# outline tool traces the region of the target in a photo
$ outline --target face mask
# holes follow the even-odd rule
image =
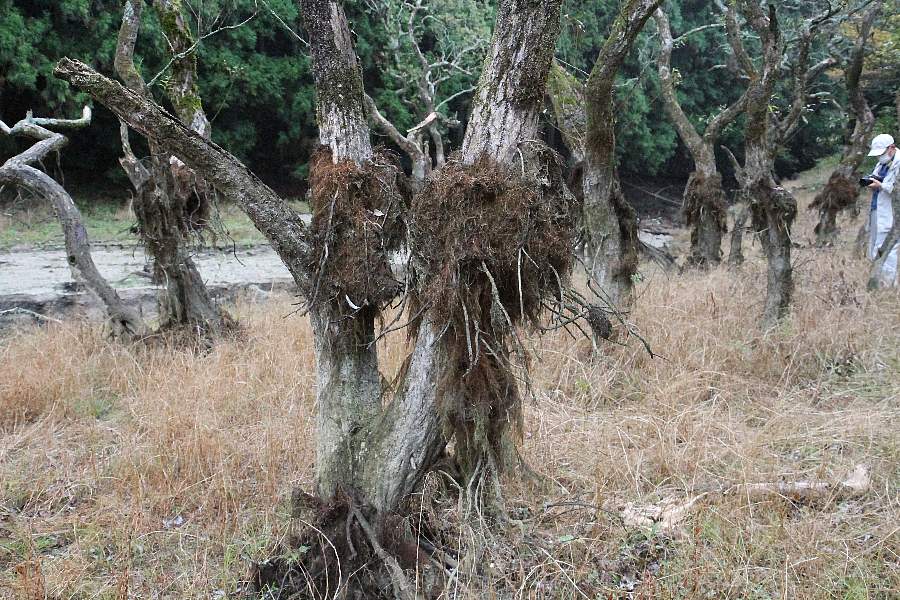
[[[888,154],[890,153],[886,152],[880,156],[878,162],[882,165],[889,163],[892,159],[893,157]]]

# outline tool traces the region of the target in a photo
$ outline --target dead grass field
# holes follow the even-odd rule
[[[661,358],[651,359],[638,344],[608,348],[592,362],[589,343],[557,335],[530,339],[535,397],[528,401],[521,453],[540,478],[513,476],[505,481],[505,505],[520,524],[485,528],[452,497],[441,498],[439,478],[430,479],[422,503],[458,536],[462,553],[459,579],[446,589],[446,598],[900,598],[900,298],[896,290],[866,294],[867,264],[853,256],[850,243],[859,224],[843,224],[845,244],[827,251],[809,248],[813,216],[804,210],[822,174],[816,171],[793,183],[802,207],[796,233],[797,296],[792,316],[772,332],[757,328],[766,279],[757,244],[749,250],[749,262],[738,272],[667,274],[647,265],[634,320]],[[292,526],[287,505],[294,485],[310,488],[314,455],[314,366],[308,323],[293,316],[290,297],[264,305],[242,305],[236,309],[248,332],[243,341],[224,342],[207,354],[161,348],[132,348],[106,340],[97,326],[76,323],[25,330],[0,340],[0,598],[223,598],[238,588],[251,560],[261,559]],[[857,498],[800,502],[775,495],[759,498],[741,494],[701,500],[675,531],[623,527],[617,508],[626,502],[651,503],[667,496],[686,497],[693,490],[750,482],[839,479],[857,464],[865,464],[872,474],[871,490]],[[399,363],[405,350],[401,334],[387,340],[383,359],[388,370]]]

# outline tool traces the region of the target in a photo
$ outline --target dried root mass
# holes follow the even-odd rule
[[[574,257],[578,203],[564,185],[558,156],[537,142],[521,153],[521,163],[507,168],[484,158],[471,165],[451,161],[432,177],[413,203],[410,215],[410,237],[417,303],[444,332],[444,342],[450,346],[454,367],[438,385],[449,436],[454,433],[456,457],[464,472],[472,474],[482,467],[498,466],[508,457],[506,433],[521,420],[520,392],[510,357],[517,354],[520,367],[526,361],[515,329],[522,324],[537,325],[545,302],[561,300]]]
[[[312,232],[314,287],[310,295],[310,303],[331,302],[346,313],[365,306],[381,308],[397,296],[402,287],[392,273],[389,254],[398,248],[402,240],[403,228],[402,215],[408,199],[408,188],[397,157],[388,151],[378,150],[371,160],[360,166],[349,160],[334,162],[330,150],[324,147],[316,151],[310,161],[310,177],[312,220]]]

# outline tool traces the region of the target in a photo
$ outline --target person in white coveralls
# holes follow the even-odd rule
[[[893,215],[891,198],[894,193],[900,193],[895,188],[900,170],[900,156],[893,137],[887,134],[880,134],[873,139],[868,156],[878,158],[878,162],[870,176],[872,182],[867,186],[873,190],[869,219],[869,238],[868,255],[870,259],[874,259],[878,250],[883,243],[893,223]],[[895,285],[897,281],[898,247],[895,244],[884,264],[880,277],[882,285]]]

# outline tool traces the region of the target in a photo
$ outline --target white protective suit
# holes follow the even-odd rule
[[[869,258],[874,260],[877,251],[884,241],[891,228],[893,220],[891,197],[895,193],[900,193],[900,189],[895,189],[900,171],[900,151],[897,151],[891,163],[887,165],[877,165],[871,174],[875,176],[884,176],[881,189],[873,193],[869,219],[869,243],[868,254]],[[886,286],[896,285],[897,279],[898,253],[898,246],[895,245],[884,264],[881,276],[881,283]]]

